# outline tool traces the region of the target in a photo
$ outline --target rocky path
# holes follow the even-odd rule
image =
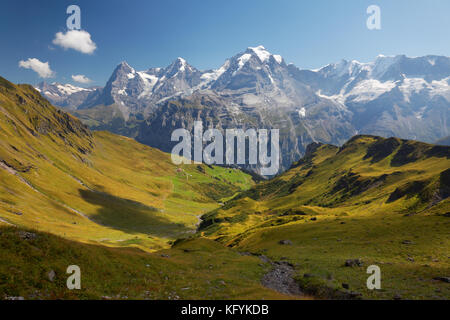
[[[271,265],[272,269],[268,273],[264,275],[261,281],[262,285],[270,289],[274,290],[283,294],[297,297],[306,298],[304,294],[300,289],[300,287],[294,279],[295,271],[294,267],[290,263],[282,261],[276,262],[271,261],[269,258],[263,255],[258,255],[262,262]],[[246,252],[241,252],[240,255],[254,255],[254,254]]]
[[[295,270],[294,270],[293,266],[286,262],[270,262],[272,266],[272,270],[268,273],[264,275],[263,279],[261,281],[264,286],[271,289],[276,291],[287,295],[298,296],[304,296],[299,286],[294,279]]]

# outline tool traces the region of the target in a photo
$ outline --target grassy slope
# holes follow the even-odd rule
[[[324,145],[312,152],[292,169],[273,180],[258,185],[216,210],[203,217],[202,229],[206,235],[241,250],[267,255],[276,260],[285,259],[296,265],[300,282],[314,290],[321,285],[340,289],[342,283],[350,284],[350,290],[358,291],[368,298],[391,298],[397,294],[409,298],[450,298],[449,285],[432,279],[438,276],[448,276],[450,272],[450,219],[443,215],[450,211],[450,198],[437,203],[438,198],[449,191],[448,170],[450,166],[450,152],[448,147],[436,147],[418,142],[365,136],[354,138],[341,148]],[[371,264],[380,265],[382,272],[382,291],[369,291],[366,287],[366,267]],[[345,259],[361,258],[365,263],[364,267],[343,267]],[[279,245],[279,240],[290,239],[293,245]],[[306,272],[317,276],[305,279],[301,276]],[[413,244],[402,244],[407,239]]]
[[[262,287],[259,280],[267,270],[261,266],[261,261],[255,257],[242,256],[232,250],[226,248],[216,242],[205,239],[198,239],[181,243],[171,249],[157,253],[149,253],[131,248],[109,248],[104,246],[84,244],[44,233],[37,233],[37,238],[32,240],[23,240],[20,236],[20,231],[11,227],[3,227],[0,221],[0,299],[21,296],[27,299],[180,299],[281,299],[291,298]],[[67,266],[77,264],[81,270],[81,290],[68,290],[66,286],[67,274]],[[52,269],[56,275],[53,281],[49,281],[48,274]]]
[[[170,161],[170,155],[140,144],[131,139],[104,132],[92,134],[76,119],[54,108],[28,85],[16,86],[0,78],[0,182],[0,219],[15,225],[49,232],[79,241],[117,246],[132,245],[148,250],[153,250],[168,247],[168,242],[195,232],[198,216],[219,206],[220,198],[230,196],[252,184],[250,176],[238,170],[200,165],[183,167],[184,173],[177,173],[177,167]]]

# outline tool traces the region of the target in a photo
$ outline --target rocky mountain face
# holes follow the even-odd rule
[[[286,169],[304,154],[306,146],[312,142],[318,142],[340,145],[357,133],[388,136],[432,142],[449,135],[450,107],[450,57],[430,56],[414,58],[403,56],[390,57],[378,56],[374,62],[343,61],[328,65],[318,70],[302,70],[291,64],[286,64],[282,56],[271,54],[263,46],[250,48],[230,58],[219,69],[200,71],[190,65],[181,57],[165,68],[152,68],[145,71],[136,71],[124,61],[116,68],[105,87],[88,94],[86,100],[76,106],[79,112],[85,112],[86,123],[99,123],[113,132],[127,132],[139,141],[166,151],[171,151],[170,133],[178,128],[192,129],[195,120],[203,120],[205,128],[216,128],[222,130],[229,128],[271,128],[280,129],[280,136],[282,169]],[[121,119],[100,119],[105,112],[95,112],[97,106],[112,106]]]
[[[358,132],[385,136],[395,136],[404,138],[431,142],[448,135],[449,130],[450,72],[450,57],[430,56],[411,58],[401,55],[394,57],[378,56],[374,62],[368,63],[362,63],[355,61],[342,61],[336,64],[331,64],[315,72],[300,70],[291,67],[295,78],[310,85],[316,91],[318,95],[343,105],[353,114],[352,125]]]

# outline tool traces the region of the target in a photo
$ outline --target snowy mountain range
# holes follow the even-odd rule
[[[125,62],[118,65],[104,88],[78,88],[74,86],[42,83],[36,88],[54,104],[72,109],[74,113],[95,129],[106,129],[135,137],[140,141],[167,151],[171,151],[170,132],[179,127],[191,128],[195,120],[203,120],[208,126],[222,129],[233,127],[281,128],[282,156],[283,168],[287,168],[302,155],[310,142],[341,144],[357,133],[372,134],[433,142],[450,134],[450,58],[443,56],[428,56],[412,58],[401,55],[393,57],[379,56],[373,62],[365,63],[343,60],[316,70],[302,70],[291,64],[286,64],[281,56],[272,54],[262,46],[249,48],[229,59],[218,69],[201,71],[188,64],[184,59],[179,58],[166,68],[151,68],[145,71],[137,71]],[[105,116],[105,110],[97,111],[109,105],[114,114]],[[124,131],[124,127],[133,129]]]
[[[102,88],[98,87],[84,88],[68,84],[62,84],[54,82],[50,84],[45,82],[41,82],[34,88],[38,91],[51,102],[55,105],[62,107],[65,107],[69,109],[76,109],[87,101],[91,95],[95,95],[96,91]]]

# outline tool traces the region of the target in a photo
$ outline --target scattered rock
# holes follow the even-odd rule
[[[268,257],[264,255],[260,255],[259,257],[261,261],[263,261],[265,263],[271,263],[271,261]]]
[[[342,287],[345,289],[349,289],[349,284],[345,283],[342,283]]]
[[[56,275],[55,271],[54,270],[50,270],[47,275],[49,280],[49,281],[53,282]]]
[[[401,243],[405,245],[411,245],[415,243],[410,240],[403,240]]]
[[[23,240],[33,240],[37,238],[37,235],[34,233],[23,231],[19,231],[19,237]]]
[[[292,241],[288,240],[282,240],[278,242],[280,243],[278,244],[283,245],[292,245]]]
[[[360,259],[349,259],[345,261],[345,266],[348,267],[352,267],[357,266],[361,267],[363,265],[363,261]]]
[[[24,297],[20,296],[14,297],[16,296],[6,296],[5,300],[25,300]]]
[[[411,262],[415,262],[415,261],[412,257],[408,257],[407,260]]]
[[[278,262],[273,264],[273,269],[262,278],[262,284],[266,287],[277,291],[284,294],[291,295],[301,295],[302,293],[298,285],[293,277],[295,273],[294,268],[289,264],[285,262]]]
[[[434,280],[441,281],[446,283],[450,283],[450,277],[436,277],[432,279]]]
[[[161,257],[166,258],[170,258],[170,256],[166,254],[161,254]]]

